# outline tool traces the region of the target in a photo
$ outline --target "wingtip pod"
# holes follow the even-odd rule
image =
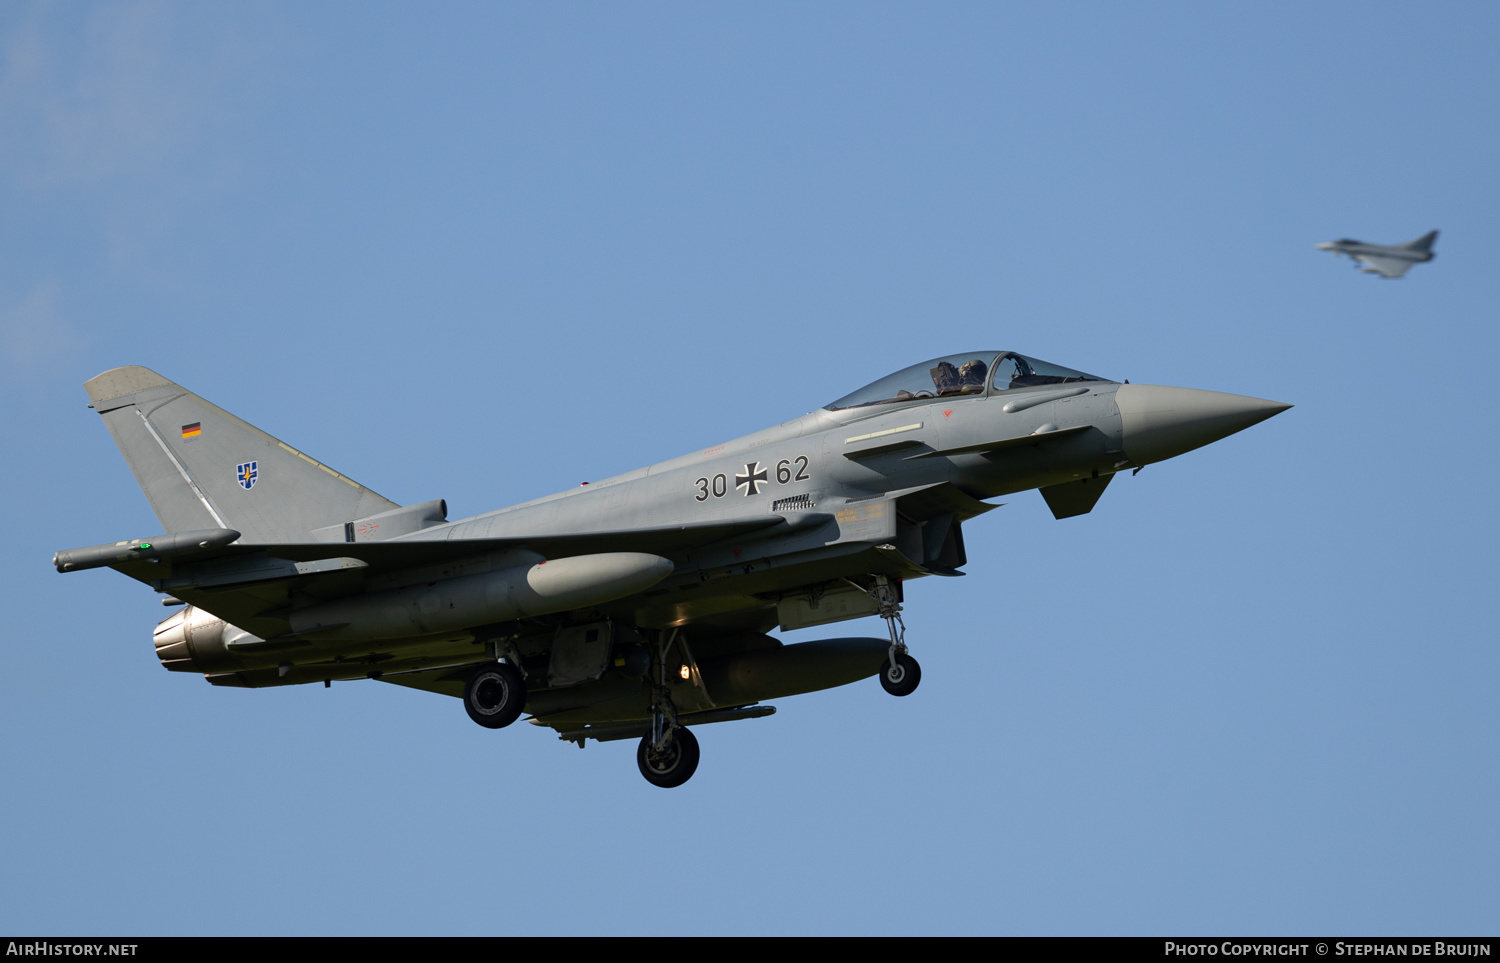
[[[52,562],[59,573],[106,566],[122,562],[157,559],[210,549],[230,544],[240,537],[240,532],[229,529],[210,529],[166,534],[154,538],[130,540],[56,552]]]

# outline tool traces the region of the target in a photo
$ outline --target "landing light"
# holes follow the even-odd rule
[[[680,665],[679,674],[681,679],[685,681],[690,678],[690,669],[686,664]]]

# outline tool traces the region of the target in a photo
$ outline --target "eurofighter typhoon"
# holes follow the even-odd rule
[[[636,739],[639,770],[655,786],[686,783],[700,760],[694,726],[770,715],[768,701],[876,677],[889,694],[907,697],[917,688],[921,670],[909,651],[901,615],[907,590],[918,577],[964,575],[966,522],[996,507],[983,500],[1036,488],[1058,519],[1089,513],[1116,473],[1177,456],[1265,420],[1290,405],[1213,391],[1120,383],[1007,351],[977,351],[935,359],[896,372],[791,422],[627,474],[487,514],[450,522],[443,499],[401,507],[143,366],[116,367],[84,385],[166,533],[55,553],[60,573],[107,566],[147,584],[179,609],[154,630],[155,652],[168,671],[201,673],[214,685],[250,688],[372,679],[457,697],[474,723],[499,730],[523,716],[572,743]],[[883,618],[885,634],[785,644],[767,634],[867,617]]]
[[[1365,273],[1378,274],[1387,279],[1400,279],[1412,265],[1433,260],[1435,253],[1431,250],[1439,232],[1435,230],[1404,244],[1388,246],[1370,244],[1348,238],[1317,244],[1315,249],[1330,251],[1338,255],[1347,255],[1353,260],[1366,266],[1360,269]]]

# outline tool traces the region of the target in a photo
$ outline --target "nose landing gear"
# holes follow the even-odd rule
[[[920,667],[916,660],[904,653],[897,653],[893,662],[889,659],[881,665],[880,682],[887,693],[897,697],[909,695],[917,688],[920,681]]]
[[[920,667],[916,660],[909,655],[904,640],[904,624],[900,615],[900,607],[894,590],[885,576],[877,576],[875,582],[875,587],[868,592],[879,606],[879,614],[886,621],[891,640],[887,660],[881,665],[880,682],[885,691],[894,696],[906,696],[915,691],[920,681]]]

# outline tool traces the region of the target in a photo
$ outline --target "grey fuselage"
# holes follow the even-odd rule
[[[1096,381],[1088,385],[1036,390],[1026,397],[1015,391],[838,411],[820,410],[727,443],[533,501],[450,523],[448,538],[516,538],[565,531],[605,531],[768,516],[783,518],[795,531],[777,525],[759,539],[781,553],[840,541],[835,517],[847,504],[946,481],[979,500],[1071,481],[1096,473],[1111,473],[1130,464],[1122,449],[1121,415],[1113,397],[1121,385]],[[1088,430],[1005,450],[1003,458],[981,450],[944,456],[936,452],[984,446],[995,441],[1028,438],[1044,427],[1050,430],[1084,427]],[[797,526],[802,512],[822,520],[817,525]],[[1004,409],[1018,401],[1035,402],[1012,412]],[[751,543],[736,544],[742,556]]]
[[[1353,256],[1368,256],[1387,257],[1412,263],[1421,263],[1433,260],[1436,253],[1429,251],[1409,250],[1401,247],[1376,245],[1350,240],[1333,241],[1317,245],[1318,249]]]
[[[107,565],[191,604],[156,629],[157,655],[169,669],[204,673],[213,684],[256,687],[368,677],[457,696],[474,665],[507,657],[528,672],[529,710],[551,726],[639,717],[647,706],[631,647],[676,644],[684,659],[675,688],[680,707],[737,705],[868,677],[886,655],[879,639],[838,639],[787,647],[773,658],[767,633],[877,614],[876,586],[964,573],[963,523],[995,507],[982,500],[1038,487],[1058,519],[1089,512],[1114,473],[1178,455],[1266,419],[1289,405],[1210,391],[1117,383],[1007,352],[979,352],[912,366],[802,417],[717,446],[523,504],[449,523],[441,500],[399,507],[145,368],[117,368],[91,381],[88,389],[169,534],[57,553],[59,571]],[[349,519],[354,505],[376,513]],[[666,649],[653,648],[659,671]]]
[[[1390,279],[1401,278],[1412,265],[1433,260],[1436,254],[1432,249],[1439,232],[1433,231],[1410,242],[1398,245],[1378,245],[1347,238],[1315,245],[1317,249],[1348,256],[1359,264],[1366,265],[1361,269],[1366,273],[1377,274]]]

